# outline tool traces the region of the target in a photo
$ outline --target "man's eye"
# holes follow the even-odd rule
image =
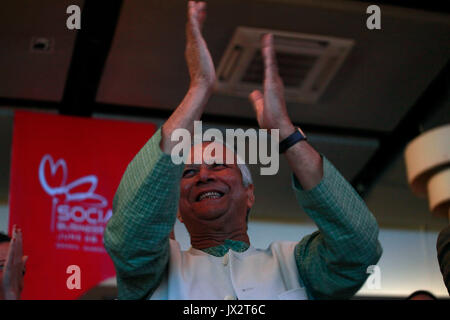
[[[189,177],[194,175],[195,171],[194,169],[188,169],[184,171],[182,177]]]
[[[228,167],[224,164],[218,163],[214,163],[213,165],[212,163],[212,168],[216,169],[220,169]]]

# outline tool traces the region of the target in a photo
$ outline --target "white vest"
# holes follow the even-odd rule
[[[275,300],[279,299],[288,300],[303,300],[308,298],[305,289],[300,286],[300,280],[294,256],[294,249],[297,242],[274,242],[265,250],[249,247],[246,251],[241,253],[230,250],[224,257],[216,257],[191,247],[188,251],[181,251],[179,244],[176,240],[170,240],[170,254],[169,269],[161,283],[149,299],[168,299],[173,300],[190,299],[194,300],[205,299],[218,299],[261,300],[266,299]]]

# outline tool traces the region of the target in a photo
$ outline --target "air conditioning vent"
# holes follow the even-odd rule
[[[300,86],[306,78],[309,72],[317,60],[317,57],[310,55],[304,55],[280,52],[275,55],[276,56],[280,75],[284,82],[285,86],[294,87]],[[264,71],[261,50],[258,50],[249,64],[242,78],[242,82],[249,82],[259,84],[263,83],[264,75]]]
[[[218,69],[217,92],[230,95],[245,97],[254,89],[261,89],[264,76],[264,67],[261,53],[260,40],[263,35],[269,32],[273,34],[279,73],[284,82],[286,99],[288,101],[307,103],[315,103],[338,70],[354,43],[353,40],[271,30],[242,27],[238,27],[230,42],[220,63]]]

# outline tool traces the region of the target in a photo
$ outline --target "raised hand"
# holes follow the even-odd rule
[[[4,299],[9,300],[15,300],[20,299],[20,294],[23,288],[23,278],[25,267],[26,261],[28,257],[23,257],[22,242],[22,235],[21,230],[14,226],[12,238],[10,243],[3,273],[2,288],[0,288],[2,291]]]
[[[188,13],[186,31],[187,42],[186,47],[185,54],[191,81],[191,86],[195,87],[200,86],[205,88],[212,89],[215,82],[215,68],[211,56],[201,32],[203,24],[206,18],[206,3],[202,2],[188,1]]]
[[[273,42],[273,34],[265,34],[262,38],[262,53],[264,64],[264,95],[259,90],[255,90],[248,96],[255,110],[259,126],[264,129],[280,129],[280,139],[282,139],[293,133],[295,129],[291,121],[287,112],[284,96],[284,86],[278,72],[278,70]]]
[[[162,127],[162,136],[160,146],[162,151],[167,154],[171,154],[171,150],[178,143],[171,140],[171,136],[174,130],[182,128],[189,130],[192,134],[194,121],[200,119],[208,100],[212,93],[214,87],[216,75],[214,65],[206,43],[201,32],[203,24],[206,18],[206,2],[199,2],[189,1],[188,6],[186,30],[186,46],[185,55],[190,76],[190,86],[188,91],[183,100]]]

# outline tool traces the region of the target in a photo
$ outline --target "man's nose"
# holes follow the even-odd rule
[[[198,183],[204,183],[209,182],[214,180],[214,174],[205,166],[201,166],[199,171],[198,178]]]

